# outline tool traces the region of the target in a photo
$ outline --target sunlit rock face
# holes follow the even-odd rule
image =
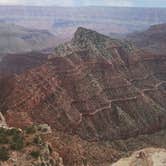
[[[116,163],[112,164],[112,166],[138,166],[136,165],[145,166],[165,166],[166,164],[166,150],[162,149],[148,148],[146,149],[144,149],[133,153],[130,157],[121,159]]]
[[[96,140],[100,139],[111,140],[119,138],[126,138],[142,134],[155,132],[166,127],[166,109],[165,86],[166,88],[165,75],[166,67],[165,63],[166,57],[163,55],[152,54],[132,47],[131,43],[125,43],[110,38],[93,31],[80,27],[76,32],[73,39],[68,43],[58,46],[55,51],[44,64],[40,65],[21,74],[14,76],[12,83],[10,82],[12,89],[2,89],[5,91],[9,91],[5,96],[1,96],[1,108],[9,125],[19,127],[23,127],[33,123],[46,123],[59,130],[79,135],[84,138],[89,139]]]

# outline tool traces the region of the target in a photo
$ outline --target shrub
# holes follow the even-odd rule
[[[0,128],[0,134],[2,134],[6,133],[6,129],[2,128]]]
[[[5,147],[1,147],[0,150],[0,160],[3,161],[7,161],[9,158],[10,157],[8,151]]]
[[[5,135],[0,135],[0,144],[7,144],[9,141],[7,136]]]
[[[42,141],[40,137],[41,136],[37,136],[33,139],[33,143],[37,144],[38,145],[42,143]]]
[[[20,135],[16,135],[12,137],[12,140],[10,144],[11,145],[11,149],[14,150],[21,150],[22,149],[24,144],[23,137]]]
[[[0,144],[7,144],[9,140],[8,139],[8,134],[6,129],[2,128],[0,128]]]
[[[11,136],[15,135],[19,135],[20,133],[20,131],[18,129],[14,128],[7,130],[7,134]]]
[[[31,127],[27,127],[25,130],[27,134],[33,134],[37,131],[36,130],[35,126],[29,126]]]
[[[29,154],[34,158],[38,158],[40,156],[40,152],[38,151],[33,151]]]

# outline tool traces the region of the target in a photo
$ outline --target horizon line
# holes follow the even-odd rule
[[[102,5],[104,6],[98,5],[91,5],[75,6],[69,6],[53,5],[32,5],[16,4],[0,4],[0,7],[44,7],[42,8],[46,7],[45,8],[49,7],[53,8],[54,7],[69,8],[83,8],[94,7],[98,8],[96,7],[101,8],[99,7],[103,8],[101,7],[110,8],[151,8],[149,9],[157,8],[166,9],[166,6],[155,6],[157,7],[151,6],[106,6]]]

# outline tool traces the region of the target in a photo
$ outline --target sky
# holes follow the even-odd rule
[[[137,7],[166,7],[166,0],[0,0],[0,5],[30,5],[47,6],[53,6],[51,5],[60,6],[97,6],[120,6]]]

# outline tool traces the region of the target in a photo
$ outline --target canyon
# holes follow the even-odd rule
[[[81,27],[79,27],[70,41],[56,47],[51,54],[41,54],[41,60],[34,59],[34,64],[25,68],[17,68],[15,64],[9,72],[10,76],[2,71],[0,82],[0,87],[2,92],[0,95],[0,109],[6,121],[9,126],[23,129],[32,125],[47,123],[52,129],[53,133],[44,137],[45,140],[51,142],[53,148],[57,149],[58,153],[62,158],[65,165],[71,166],[75,165],[110,166],[111,163],[116,161],[121,157],[136,150],[150,146],[156,146],[162,148],[166,148],[164,143],[166,139],[166,97],[166,55],[162,52],[153,52],[136,47],[136,44],[129,41],[121,41],[104,35],[92,30]],[[70,151],[73,156],[67,157]],[[18,54],[12,57],[19,58]],[[12,64],[13,60],[9,62]]]
[[[154,131],[165,127],[165,79],[165,55],[154,55],[138,50],[132,50],[132,46],[120,42],[116,40],[115,41],[105,36],[83,28],[78,28],[72,41],[66,44],[58,46],[55,50],[54,55],[48,57],[48,61],[42,65],[13,78],[14,86],[9,96],[3,99],[3,104],[6,109],[2,108],[10,125],[19,127],[20,122],[32,121],[40,122],[41,120],[49,123],[53,127],[68,131],[74,129],[74,131],[82,137],[93,138],[111,139],[127,137]],[[9,118],[11,115],[14,118]],[[16,118],[19,117],[19,122]]]

